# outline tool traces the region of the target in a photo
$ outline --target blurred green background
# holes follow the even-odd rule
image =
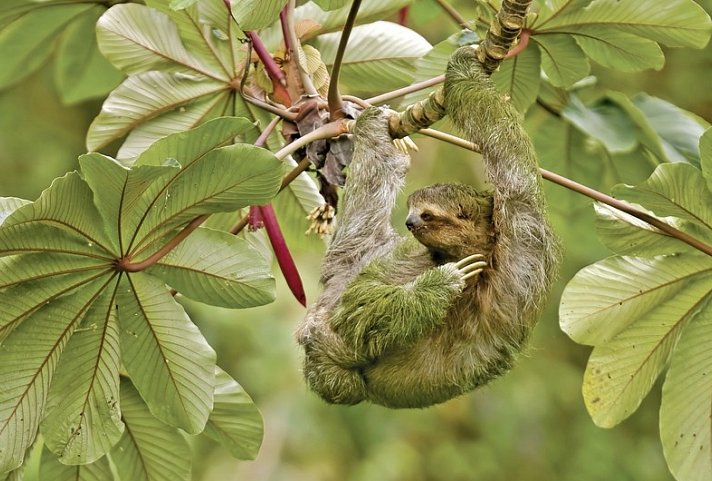
[[[278,300],[270,306],[239,311],[222,310],[183,300],[193,318],[218,353],[218,362],[243,385],[263,412],[266,436],[257,460],[248,462],[234,460],[220,446],[201,439],[194,443],[194,481],[369,481],[479,481],[519,480],[538,481],[663,481],[673,479],[666,467],[658,437],[659,385],[631,418],[612,430],[597,429],[586,413],[581,394],[582,375],[589,349],[572,343],[558,328],[557,305],[563,285],[578,269],[609,254],[596,239],[590,202],[571,203],[571,196],[558,186],[546,185],[552,219],[566,249],[560,281],[551,296],[548,309],[538,325],[529,350],[512,373],[479,391],[430,409],[395,411],[365,404],[350,408],[327,405],[306,390],[300,375],[301,355],[291,335],[305,311],[291,296],[278,275]],[[0,195],[34,199],[54,178],[76,167],[76,156],[84,152],[84,133],[101,104],[94,101],[71,107],[61,105],[51,83],[51,65],[0,95]],[[646,91],[712,121],[712,91],[709,87],[712,70],[712,50],[666,50],[667,63],[663,71],[624,75],[599,68],[594,71],[602,85],[629,93]],[[411,190],[436,181],[476,182],[475,164],[465,151],[426,139],[417,139],[421,151],[415,155],[407,189]],[[457,29],[432,1],[418,0],[410,11],[410,25],[435,44]],[[311,301],[316,298],[320,252],[313,242],[291,246]],[[452,2],[467,16],[471,2]],[[712,12],[712,0],[698,2]],[[37,475],[31,465],[28,479],[34,481]],[[399,224],[404,216],[402,210],[393,217]]]

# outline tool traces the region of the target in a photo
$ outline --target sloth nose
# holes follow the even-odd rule
[[[417,216],[413,215],[409,215],[406,220],[405,224],[408,230],[410,231],[418,224],[418,220]]]

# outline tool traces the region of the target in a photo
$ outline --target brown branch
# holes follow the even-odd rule
[[[343,111],[343,106],[338,87],[339,77],[344,55],[349,38],[356,19],[361,2],[361,0],[353,0],[350,10],[342,31],[334,62],[331,73],[327,97],[330,115],[329,119],[333,121],[345,118],[345,114]]]
[[[445,0],[435,0],[436,2],[449,17],[462,28],[468,28],[469,22],[453,7]]]
[[[681,231],[657,218],[639,210],[622,201],[565,177],[545,169],[539,168],[542,178],[573,191],[584,195],[592,199],[605,204],[639,219],[655,227],[666,234],[679,240],[708,255],[712,256],[712,246],[705,243]],[[474,144],[466,140],[446,133],[431,129],[423,129],[419,133],[444,141],[475,152],[479,152],[479,148]]]
[[[402,97],[410,93],[426,89],[444,82],[445,80],[445,75],[441,75],[436,77],[412,84],[412,85],[388,92],[365,100],[367,102],[374,105],[381,104],[397,98]]]

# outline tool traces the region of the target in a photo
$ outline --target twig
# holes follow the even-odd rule
[[[343,111],[343,106],[338,88],[339,77],[344,55],[349,38],[356,19],[361,2],[361,0],[353,0],[351,7],[342,31],[334,62],[331,73],[327,97],[329,109],[330,117],[332,121],[345,118],[345,114]]]
[[[445,0],[435,0],[438,5],[449,15],[451,19],[457,23],[460,26],[464,28],[468,28],[468,21],[453,7]]]
[[[445,81],[445,75],[441,75],[436,77],[412,84],[412,85],[388,92],[365,100],[367,102],[374,105],[381,104],[406,95],[410,93],[425,89],[439,84]]]
[[[573,191],[584,195],[592,199],[605,204],[639,219],[655,227],[661,231],[679,240],[708,255],[712,256],[712,246],[705,243],[677,229],[655,217],[638,210],[626,203],[568,178],[539,167],[542,178]],[[475,152],[479,152],[479,148],[474,144],[464,139],[446,133],[431,129],[423,129],[419,133],[444,141]]]

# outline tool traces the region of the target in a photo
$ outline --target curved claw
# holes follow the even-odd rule
[[[473,277],[482,272],[483,269],[480,268],[480,269],[475,270],[465,274],[465,275],[462,276],[462,280],[465,281],[472,277]]]
[[[475,260],[484,259],[485,257],[484,255],[480,254],[475,254],[468,256],[455,263],[455,267],[459,269],[460,269],[464,266],[468,265],[471,262]]]

